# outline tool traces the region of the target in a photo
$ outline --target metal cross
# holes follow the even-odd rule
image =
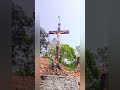
[[[57,35],[57,39],[56,50],[56,55],[55,55],[58,62],[59,62],[59,51],[60,39],[59,40],[60,34],[69,34],[69,30],[61,30],[61,28],[60,17],[58,15],[59,21],[58,26],[58,30],[54,31],[49,31],[49,34],[56,34]]]

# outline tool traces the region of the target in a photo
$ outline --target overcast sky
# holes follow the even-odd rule
[[[83,18],[79,15],[81,14],[80,11],[80,0],[41,0],[40,4],[39,8],[40,6],[40,26],[46,30],[46,32],[49,32],[51,30],[57,30],[58,18],[59,15],[61,19],[60,21],[61,23],[61,30],[69,30],[70,34],[65,34],[60,36],[60,42],[65,44],[66,43],[72,46],[73,47],[78,46],[76,45],[80,45],[80,34],[81,30],[80,28],[82,24],[82,21],[81,23],[80,18]],[[49,35],[50,40],[51,40],[57,36],[55,35]]]
[[[78,45],[80,45],[80,35],[82,31],[84,31],[83,25],[83,21],[80,20],[84,17],[81,16],[82,12],[81,10],[84,10],[81,8],[85,5],[81,6],[80,2],[84,1],[83,0],[79,1],[81,0],[40,0],[40,4],[37,5],[40,5],[36,7],[40,8],[40,23],[41,27],[43,27],[46,31],[47,32],[50,30],[57,30],[58,18],[59,15],[61,18],[61,25],[62,23],[61,29],[65,30],[69,30],[70,32],[70,34],[68,35],[61,35],[60,37],[61,43],[67,43],[74,47]],[[86,33],[85,31],[86,37],[86,47],[90,48],[94,48],[103,47],[107,42],[107,38],[108,28],[107,21],[108,19],[107,14],[105,14],[107,11],[105,7],[105,4],[102,3],[103,7],[99,8],[101,5],[101,3],[100,2],[95,4],[94,5],[92,4],[94,1],[93,2],[89,1],[87,1],[86,6]],[[29,0],[29,2],[25,0],[13,0],[23,7],[25,11],[28,15],[32,15],[33,10],[34,12],[35,6],[35,1],[33,0]],[[56,35],[50,35],[50,39],[52,39],[56,37]],[[82,36],[81,39],[82,41]],[[103,21],[104,19],[104,23]],[[95,43],[96,41],[96,45]]]
[[[36,7],[40,8],[40,26],[45,29],[47,33],[51,30],[57,30],[58,24],[58,16],[60,16],[61,28],[61,30],[69,30],[70,33],[68,34],[60,35],[60,42],[65,44],[66,43],[73,47],[80,45],[80,33],[85,29],[81,27],[83,26],[83,21],[80,21],[84,18],[81,15],[82,10],[81,8],[82,6],[80,4],[80,0],[40,0],[40,2],[39,6]],[[28,15],[32,15],[32,11],[33,12],[35,8],[34,9],[35,2],[33,0],[29,0],[29,2],[25,0],[12,0],[18,3],[16,4],[18,4],[23,7],[25,11]],[[52,40],[54,38],[56,38],[56,35],[49,35],[49,39]]]

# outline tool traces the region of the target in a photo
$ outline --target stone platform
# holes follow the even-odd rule
[[[44,76],[41,76],[40,79],[40,90],[79,90],[78,87],[79,89],[77,79],[73,77],[63,76],[59,76],[48,75]]]

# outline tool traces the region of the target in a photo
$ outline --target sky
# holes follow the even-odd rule
[[[80,45],[81,40],[83,40],[82,36],[84,29],[83,14],[82,12],[84,5],[82,7],[82,1],[85,1],[83,0],[42,0],[38,1],[40,2],[37,7],[39,8],[40,14],[40,26],[44,28],[46,31],[47,32],[50,30],[57,30],[58,18],[59,15],[61,18],[61,29],[65,29],[70,31],[70,34],[68,35],[61,35],[60,37],[61,43],[67,43],[74,47],[78,45],[82,46],[82,42]],[[100,47],[102,47],[104,46],[103,42],[106,45],[108,38],[108,34],[107,36],[108,30],[108,26],[107,22],[108,18],[106,13],[107,13],[106,7],[105,4],[102,3],[103,7],[101,7],[101,4],[95,4],[92,6],[91,4],[94,2],[88,1],[86,5],[86,11],[87,9],[86,18],[87,16],[86,23],[85,33],[86,39],[86,48],[90,48],[92,49]],[[27,15],[31,15],[35,8],[35,1],[33,0],[29,0],[29,5],[27,0],[12,0],[15,2],[24,8],[24,9],[27,14]],[[50,39],[52,39],[56,37],[56,35],[50,35]],[[97,34],[92,34],[95,33]],[[92,20],[92,24],[91,22]],[[96,41],[96,45],[95,43]],[[94,8],[95,7],[97,8]],[[100,7],[102,8],[99,8]],[[97,22],[99,23],[96,23]]]
[[[31,15],[32,17],[33,13],[32,13],[35,9],[36,6],[37,7],[40,13],[40,26],[45,29],[47,33],[51,30],[57,30],[58,24],[58,20],[59,22],[58,16],[60,16],[61,28],[61,30],[69,30],[69,34],[60,35],[60,42],[66,44],[64,43],[68,44],[73,47],[80,45],[80,43],[82,39],[82,34],[84,30],[84,21],[83,23],[84,16],[81,15],[85,15],[81,12],[84,12],[84,8],[83,10],[84,4],[82,7],[82,4],[84,0],[40,0],[38,5],[37,3],[35,7],[35,3],[33,0],[29,0],[29,2],[25,0],[12,0],[24,8],[25,11],[27,15]],[[54,38],[56,38],[56,35],[49,35],[49,39],[52,40]]]
[[[80,45],[80,35],[82,22],[79,20],[82,18],[80,14],[81,14],[80,11],[80,0],[41,0],[39,5],[40,11],[40,26],[45,29],[47,33],[52,30],[57,30],[58,24],[59,21],[58,16],[60,16],[61,28],[61,30],[69,30],[69,34],[60,35],[60,42],[64,44],[68,44],[74,48],[76,48],[74,47]],[[51,39],[56,38],[56,35],[54,34],[55,35],[51,34],[53,35],[49,35],[49,40],[53,40]]]

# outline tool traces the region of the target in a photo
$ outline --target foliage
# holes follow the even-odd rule
[[[48,52],[47,51],[49,43],[49,41],[47,41],[48,36],[48,32],[47,34],[44,29],[40,27],[40,53],[42,53],[44,51]]]
[[[60,46],[59,57],[60,55],[59,62],[72,69],[74,69],[76,66],[76,60],[75,62],[76,57],[74,48],[73,48],[67,44],[61,44]],[[49,41],[48,52],[48,57],[50,57],[53,56],[51,57],[55,56],[56,50],[56,39],[55,38],[51,41]],[[65,63],[64,60],[66,59],[72,63],[69,64]]]
[[[74,60],[72,63],[68,64],[63,61],[61,61],[62,64],[66,66],[67,70],[71,71],[75,69],[76,65],[76,62]]]
[[[49,50],[49,56],[55,56],[56,50],[56,38],[55,38],[51,41],[49,41],[48,52]]]
[[[18,74],[21,75],[27,75],[34,76],[34,63],[35,65],[34,60],[34,33],[33,33],[30,35],[28,35],[28,31],[34,26],[34,22],[33,18],[27,16],[22,8],[23,7],[21,7],[13,2],[12,3],[12,65],[14,70],[13,71]],[[31,30],[33,30],[32,28]]]
[[[103,63],[107,63],[106,62],[108,59],[108,48],[106,47],[102,47],[104,48],[98,48],[97,51],[97,55],[96,56],[99,61],[99,62]]]
[[[71,47],[67,44],[63,44],[62,46],[61,44],[60,51],[60,62],[66,65],[67,67],[72,68],[74,69],[75,67],[75,61],[76,57],[75,53],[74,48]],[[69,60],[67,61],[71,61],[71,64],[68,64],[64,63],[64,60],[65,58]]]
[[[80,45],[75,47],[75,50],[79,55],[80,51]]]
[[[99,49],[98,47],[96,56],[98,68],[101,70],[103,70],[104,66],[107,70],[108,68],[108,47],[104,46],[106,47],[100,48]],[[105,82],[104,83],[106,87],[108,86],[106,86],[107,84],[108,83],[105,84],[105,83],[107,79],[102,80],[104,79],[102,78],[104,78],[107,76],[106,73],[102,73],[100,77],[101,77],[100,80],[101,83]],[[103,68],[102,69],[102,67],[103,67]],[[102,88],[102,87],[101,86],[101,88]],[[104,77],[104,76],[105,76],[105,77]]]
[[[86,90],[100,90],[100,86],[99,83],[100,85],[99,74],[100,76],[99,70],[96,65],[95,59],[95,55],[89,50],[86,49],[85,54],[85,66],[86,70],[85,68],[86,76],[85,74],[86,86]]]

